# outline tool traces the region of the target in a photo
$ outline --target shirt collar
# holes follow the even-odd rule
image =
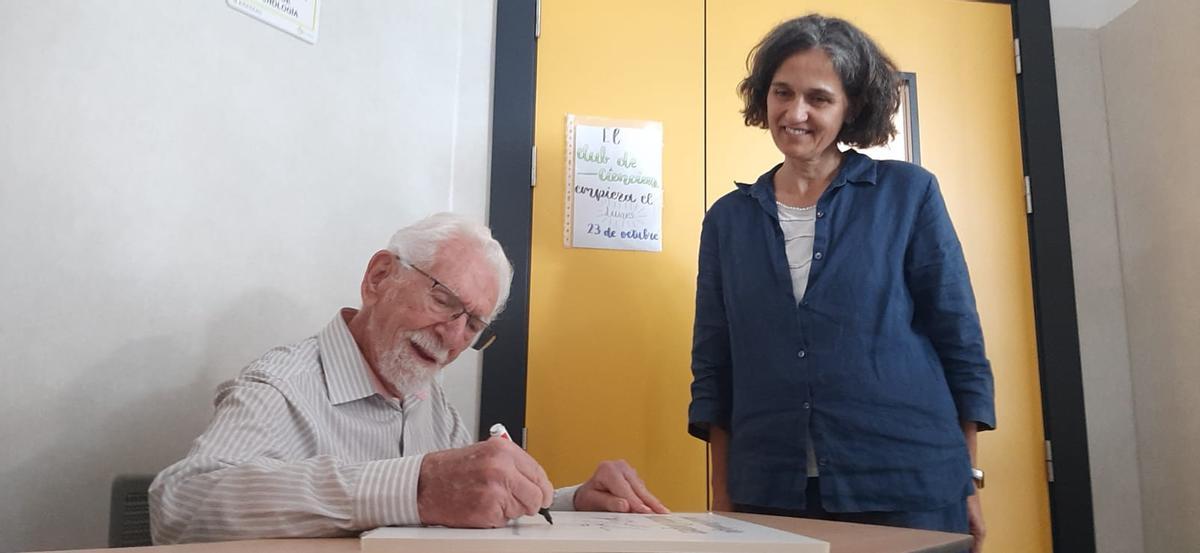
[[[877,185],[877,162],[873,159],[852,149],[844,151],[844,158],[836,174],[828,189],[836,189],[848,183]],[[773,178],[782,165],[781,162],[759,177],[755,183],[751,184],[735,182],[739,190],[758,200],[766,211],[777,216],[777,211]]]
[[[317,336],[320,355],[330,401],[336,405],[364,398],[377,393],[373,381],[374,376],[347,325],[344,316],[348,310],[343,309],[339,311]]]
[[[335,405],[362,399],[376,394],[386,399],[395,399],[380,382],[364,358],[358,345],[348,327],[346,319],[354,314],[357,310],[346,308],[339,311],[331,321],[317,336],[321,361],[324,372],[329,399]],[[428,396],[428,389],[423,389],[406,395],[402,403],[407,406]]]

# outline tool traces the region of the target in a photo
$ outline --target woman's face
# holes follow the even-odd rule
[[[797,161],[815,161],[825,154],[836,152],[836,140],[849,110],[849,102],[841,81],[824,49],[814,48],[792,55],[781,64],[773,77],[767,96],[767,117],[774,142],[786,158]]]

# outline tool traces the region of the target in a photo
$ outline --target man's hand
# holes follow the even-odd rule
[[[967,509],[969,528],[970,534],[975,538],[970,553],[981,553],[983,549],[983,542],[986,535],[986,528],[984,522],[981,504],[978,492],[967,498]]]
[[[522,449],[509,440],[494,438],[470,446],[427,454],[422,461],[418,483],[417,500],[420,519],[423,524],[456,527],[489,528],[504,526],[509,520],[525,515],[535,515],[540,508],[549,506],[553,499],[554,491],[546,474],[539,464]]]
[[[577,490],[574,497],[574,508],[579,511],[600,511],[666,514],[670,512],[647,488],[634,469],[624,460],[601,462],[592,477]]]

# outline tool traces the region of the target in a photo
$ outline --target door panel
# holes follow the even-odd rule
[[[538,148],[532,245],[527,419],[529,451],[540,461],[558,486],[588,478],[599,459],[628,458],[659,497],[675,510],[705,509],[705,452],[703,444],[686,434],[686,410],[689,399],[691,323],[694,305],[696,253],[703,209],[703,6],[701,0],[580,2],[572,0],[543,1],[538,53],[535,140]],[[564,248],[563,239],[565,120],[566,113],[662,121],[664,132],[662,253]]]

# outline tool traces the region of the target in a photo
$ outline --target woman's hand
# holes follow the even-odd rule
[[[710,425],[709,432],[710,443],[712,450],[712,462],[713,468],[712,479],[713,499],[711,511],[733,512],[733,506],[730,499],[726,482],[729,433],[725,429],[715,425]]]
[[[980,499],[978,491],[967,498],[967,509],[969,528],[969,532],[975,538],[970,553],[981,553],[983,549],[983,542],[986,535],[986,529],[984,521]]]
[[[727,493],[721,493],[714,489],[714,494],[712,504],[712,511],[719,511],[732,512],[733,510],[732,504]]]

